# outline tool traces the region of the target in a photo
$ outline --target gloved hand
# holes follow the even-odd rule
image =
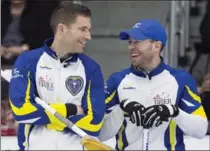
[[[154,126],[155,125],[157,127],[162,124],[163,121],[168,121],[169,119],[170,118],[178,116],[179,112],[179,108],[178,107],[174,105],[169,104],[167,105],[157,105],[151,106],[145,109],[143,115],[144,117],[143,124],[145,128],[150,128]]]
[[[142,115],[144,108],[145,110],[144,106],[139,103],[135,101],[131,101],[127,99],[122,101],[121,100],[120,105],[121,109],[125,112],[125,117],[130,117],[130,121],[134,124],[136,123],[137,126],[142,126],[142,119],[143,121]]]

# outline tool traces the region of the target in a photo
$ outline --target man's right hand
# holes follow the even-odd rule
[[[83,109],[80,105],[76,105],[77,107],[77,114],[75,115],[81,115],[85,114]]]
[[[135,101],[131,101],[127,99],[126,100],[122,100],[120,103],[121,110],[122,109],[125,113],[125,117],[130,117],[130,121],[133,123],[136,123],[137,126],[142,126],[143,117],[142,115],[143,111],[145,108],[144,106],[139,103]]]

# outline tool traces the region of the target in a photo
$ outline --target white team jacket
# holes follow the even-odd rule
[[[152,105],[165,104],[175,104],[179,106],[180,110],[179,116],[164,123],[158,127],[153,127],[150,131],[149,150],[184,150],[185,146],[183,138],[184,133],[188,135],[200,138],[204,136],[207,130],[207,120],[202,106],[200,97],[198,96],[195,82],[187,72],[175,69],[165,64],[162,59],[162,63],[148,75],[143,72],[137,70],[131,66],[131,67],[120,72],[115,73],[110,76],[105,86],[106,96],[107,114],[99,138],[104,141],[116,135],[116,150],[142,150],[142,127],[138,127],[129,120],[129,118],[124,118],[123,113],[119,106],[120,101],[127,99],[138,102],[147,107]]]
[[[55,125],[56,119],[35,102],[35,96],[38,96],[49,104],[54,106],[56,110],[60,108],[61,113],[66,117],[66,108],[61,108],[66,103],[73,103],[79,105],[81,105],[85,113],[84,115],[79,115],[68,117],[72,122],[92,136],[98,137],[105,111],[105,104],[104,83],[102,73],[99,65],[87,56],[83,54],[74,54],[70,57],[62,61],[57,57],[55,52],[49,48],[53,40],[54,39],[47,39],[43,47],[23,53],[19,56],[13,67],[9,92],[10,102],[15,120],[19,122],[18,137],[18,143],[22,151],[27,147],[30,147],[30,141],[35,146],[39,146],[29,139],[36,138],[35,142],[46,142],[45,137],[53,140],[58,139],[58,141],[49,141],[52,146],[59,142],[63,143],[62,139],[58,137],[66,134],[69,136],[74,133],[68,129],[61,126],[63,125]],[[49,148],[49,144],[45,143],[42,149]],[[70,141],[66,144],[71,148]],[[48,134],[52,131],[51,135],[47,136]],[[60,148],[61,150],[67,148]]]

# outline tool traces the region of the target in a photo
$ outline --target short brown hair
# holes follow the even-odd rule
[[[83,5],[71,3],[65,4],[67,3],[63,4],[61,3],[53,12],[51,16],[50,23],[51,28],[54,33],[56,32],[57,25],[60,23],[62,23],[66,25],[70,24],[76,21],[77,16],[82,15],[80,16],[91,17],[91,10],[87,7]]]

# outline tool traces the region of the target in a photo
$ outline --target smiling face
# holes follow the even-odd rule
[[[87,41],[91,39],[90,29],[91,27],[91,22],[90,17],[89,17],[78,15],[74,23],[72,23],[69,25],[64,25],[63,23],[63,28],[58,28],[62,31],[58,32],[60,33],[60,43],[62,43],[62,46],[69,49],[66,50],[69,50],[70,53],[82,53],[84,50],[85,44],[86,46]]]
[[[133,66],[145,69],[146,68],[150,66],[151,63],[152,65],[153,60],[158,53],[156,52],[158,52],[156,48],[156,42],[148,39],[147,40],[139,41],[132,39],[130,39],[129,42],[129,46],[130,56],[131,62]]]

